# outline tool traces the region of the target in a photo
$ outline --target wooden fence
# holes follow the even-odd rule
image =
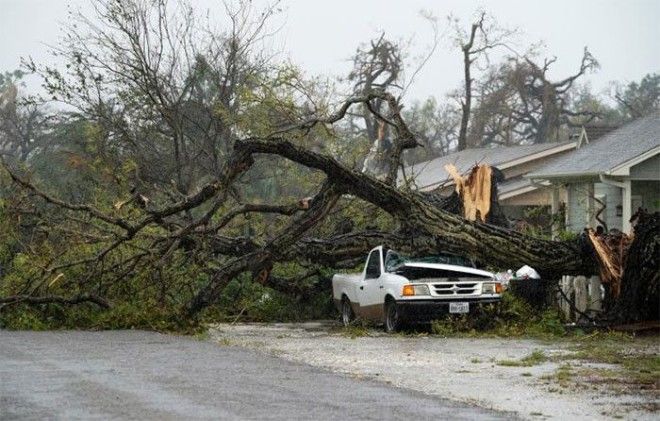
[[[563,276],[560,283],[560,292],[557,296],[558,303],[560,308],[569,321],[577,322],[584,318],[583,314],[592,317],[602,310],[603,290],[599,276],[584,277],[586,276]]]

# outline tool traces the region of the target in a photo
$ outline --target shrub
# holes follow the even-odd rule
[[[556,309],[549,309],[542,312],[538,312],[531,308],[526,302],[510,293],[505,292],[500,303],[496,305],[486,305],[470,315],[449,315],[439,320],[434,321],[431,326],[433,333],[445,336],[460,334],[492,334],[498,336],[532,336],[536,337],[555,336],[561,336],[566,334],[560,314]]]

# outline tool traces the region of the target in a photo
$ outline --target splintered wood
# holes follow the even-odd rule
[[[601,282],[605,284],[609,284],[613,297],[618,297],[621,289],[621,282],[627,251],[632,241],[632,237],[621,232],[600,236],[595,233],[593,229],[588,229],[587,232],[592,245],[596,253],[600,269]]]
[[[464,216],[467,220],[476,221],[478,216],[482,222],[485,222],[491,206],[491,182],[492,170],[489,165],[476,165],[465,178],[461,175],[453,164],[448,164],[443,168],[451,175],[456,185],[456,191],[463,202]]]

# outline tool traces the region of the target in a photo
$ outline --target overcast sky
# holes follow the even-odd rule
[[[445,17],[450,13],[462,19],[467,26],[477,10],[482,9],[492,13],[501,25],[519,28],[523,33],[520,44],[530,44],[541,40],[545,42],[547,55],[559,58],[551,75],[562,78],[577,69],[584,46],[588,46],[602,66],[596,74],[589,75],[588,79],[596,90],[605,89],[611,80],[630,81],[637,80],[647,73],[660,70],[660,24],[660,0],[552,0],[542,1],[516,0],[469,1],[461,0],[284,0],[284,26],[276,41],[284,56],[301,66],[308,75],[346,76],[350,68],[349,59],[359,43],[369,40],[383,31],[392,39],[412,40],[411,56],[423,55],[432,41],[432,30],[418,13],[423,8],[442,18],[440,31],[444,31]],[[68,4],[90,12],[89,0],[0,0],[0,71],[16,69],[22,56],[32,56],[37,62],[50,60],[45,43],[55,43],[61,24],[66,21]],[[408,100],[425,98],[432,95],[440,97],[459,86],[461,81],[461,57],[448,39],[444,38],[435,54],[415,80],[407,96]],[[191,0],[200,9],[220,7],[220,0]]]

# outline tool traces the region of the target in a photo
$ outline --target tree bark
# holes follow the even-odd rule
[[[652,214],[640,214],[634,230],[634,238],[628,252],[621,281],[621,293],[606,316],[609,320],[616,323],[627,323],[660,319],[660,213],[656,212]]]

